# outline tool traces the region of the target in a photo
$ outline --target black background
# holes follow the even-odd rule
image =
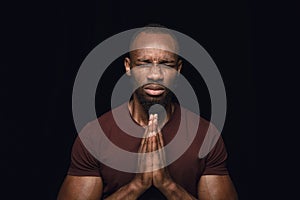
[[[256,48],[261,22],[259,17],[262,5],[244,0],[224,1],[202,1],[195,3],[184,1],[175,2],[171,1],[101,1],[91,0],[78,2],[52,0],[54,1],[24,1],[7,3],[1,7],[1,64],[1,113],[0,118],[2,126],[1,153],[1,170],[5,181],[4,196],[9,195],[11,199],[55,199],[60,186],[68,169],[71,147],[76,135],[76,131],[72,116],[72,89],[76,74],[83,60],[96,45],[111,36],[122,31],[143,26],[149,23],[159,23],[190,36],[203,46],[217,65],[223,78],[227,94],[228,106],[227,118],[222,134],[229,154],[228,163],[228,168],[241,200],[248,199],[253,199],[257,192],[255,183],[257,162],[256,157],[257,141],[256,102],[257,74],[261,71],[256,68],[257,56]],[[112,71],[110,76],[115,77],[124,72],[121,65],[119,71]],[[99,112],[105,112],[109,106],[104,105]],[[111,90],[108,83],[103,93]],[[100,103],[108,101],[110,96],[103,98]],[[109,82],[109,78],[103,80]]]

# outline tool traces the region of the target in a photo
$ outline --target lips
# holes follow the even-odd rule
[[[162,94],[163,92],[164,94],[165,88],[163,86],[156,84],[147,84],[147,85],[143,87],[145,88],[143,88],[145,92],[149,95],[154,96],[158,96]]]

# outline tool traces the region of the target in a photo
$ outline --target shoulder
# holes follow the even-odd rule
[[[122,122],[125,118],[128,122],[128,119],[124,117],[126,112],[128,112],[126,109],[126,104],[123,104],[105,113],[96,119],[93,120],[87,123],[79,133],[80,138],[84,145],[86,146],[97,147],[104,144],[108,142],[108,138],[111,138],[111,134],[121,133],[120,132],[119,128],[120,122],[124,123],[126,122]]]
[[[175,104],[176,114],[177,115],[181,115],[181,119],[185,119],[192,122],[201,122],[203,126],[209,126],[210,122],[209,119],[207,119],[203,117],[199,114],[194,111],[183,106],[178,104]]]
[[[180,123],[184,123],[187,128],[190,129],[191,129],[192,126],[194,130],[195,128],[197,132],[204,136],[208,133],[213,134],[219,133],[218,129],[216,127],[210,120],[205,118],[193,111],[185,107],[181,106],[177,104],[176,107],[176,114],[179,118]]]
[[[116,116],[120,116],[127,115],[129,111],[128,112],[127,103],[124,103],[108,111],[103,114],[97,119],[100,124],[101,122],[101,126],[111,122],[114,121],[116,120],[114,119],[118,117]]]
[[[180,123],[183,123],[185,127],[185,130],[187,130],[187,134],[191,137],[195,135],[192,133],[196,133],[196,136],[194,142],[196,146],[201,147],[199,154],[199,157],[205,157],[213,148],[216,144],[218,145],[222,143],[221,131],[214,125],[214,123],[198,114],[184,107],[180,106],[177,107],[180,109]]]

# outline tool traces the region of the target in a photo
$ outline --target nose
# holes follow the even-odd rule
[[[155,82],[163,80],[164,76],[160,66],[156,64],[153,64],[150,68],[147,78],[149,79],[147,80],[157,81]]]

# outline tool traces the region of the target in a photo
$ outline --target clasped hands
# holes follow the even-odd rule
[[[142,192],[146,190],[153,185],[160,190],[164,190],[173,182],[170,176],[166,167],[166,162],[165,153],[163,149],[164,143],[162,135],[158,125],[158,114],[150,114],[149,119],[148,125],[145,130],[145,134],[142,140],[139,148],[138,167],[140,173],[137,173],[135,177],[132,181],[138,189],[142,191]]]

